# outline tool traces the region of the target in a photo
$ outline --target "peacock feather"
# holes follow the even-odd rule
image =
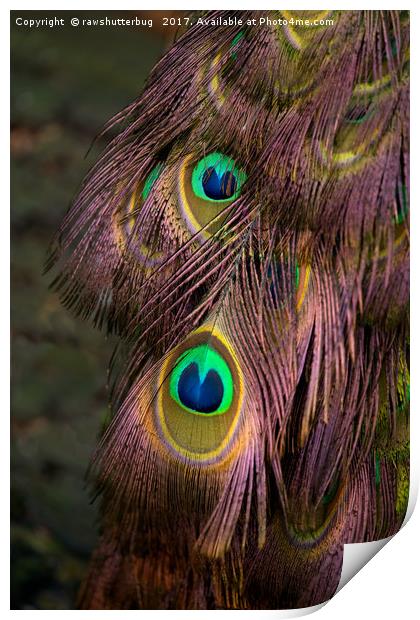
[[[119,336],[121,343],[113,364],[112,419],[95,452],[90,472],[94,492],[101,500],[101,538],[79,598],[81,608],[269,609],[311,606],[332,597],[340,577],[344,543],[376,540],[397,532],[405,516],[409,481],[408,262],[409,17],[407,11],[213,11],[205,14],[205,28],[195,18],[152,71],[141,96],[110,121],[106,129],[120,129],[87,177],[52,246],[49,265],[56,269],[55,287],[68,309]],[[231,16],[242,24],[233,28],[222,23]]]

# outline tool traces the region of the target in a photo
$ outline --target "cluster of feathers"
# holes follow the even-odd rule
[[[381,539],[397,532],[405,516],[409,487],[408,264],[409,17],[406,11],[211,11],[205,18],[236,17],[246,25],[233,27],[190,25],[153,69],[141,96],[107,124],[115,136],[90,172],[54,240],[48,266],[57,270],[54,285],[66,307],[121,338],[113,360],[112,419],[101,437],[90,470],[93,492],[101,501],[101,538],[79,596],[79,606],[92,609],[273,609],[312,606],[332,597],[340,578],[344,544]],[[290,21],[283,25],[247,26],[246,20],[263,17]],[[295,24],[290,18],[308,20],[310,25]]]

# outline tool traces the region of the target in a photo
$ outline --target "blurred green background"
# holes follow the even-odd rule
[[[57,295],[47,289],[52,277],[41,275],[47,247],[82,179],[104,145],[100,143],[84,158],[92,140],[105,122],[138,95],[150,70],[174,36],[174,32],[159,28],[162,12],[152,11],[138,17],[154,17],[154,28],[101,27],[91,28],[27,28],[14,25],[17,18],[73,17],[134,17],[134,12],[15,12],[11,12],[11,179],[12,197],[11,214],[12,236],[12,377],[11,604],[12,609],[71,609],[97,535],[96,506],[90,504],[84,478],[89,459],[108,410],[106,375],[113,344],[91,326],[71,317],[60,305]]]

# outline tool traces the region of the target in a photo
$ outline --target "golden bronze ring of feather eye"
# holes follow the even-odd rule
[[[298,313],[301,308],[305,298],[308,289],[311,271],[311,265],[302,265],[300,268],[297,264],[296,269],[296,283],[297,287],[296,302],[296,306]]]
[[[285,19],[290,20],[299,21],[296,25],[298,27],[305,27],[309,25],[318,27],[323,25],[318,23],[331,15],[334,12],[331,10],[311,11],[305,10],[294,12],[287,10],[281,10],[280,12],[284,17]]]
[[[310,548],[313,545],[319,545],[321,540],[325,540],[331,528],[334,527],[334,517],[343,498],[346,486],[345,483],[336,482],[330,485],[331,490],[327,490],[319,506],[310,515],[313,521],[313,527],[309,530],[307,523],[305,528],[300,528],[294,523],[295,510],[287,521],[287,531],[292,540],[297,541],[304,547]]]
[[[222,65],[223,52],[218,52],[218,53],[211,62],[209,68],[210,80],[208,85],[208,89],[216,108],[221,109],[225,102],[225,95],[223,90],[221,86],[221,82],[219,73],[221,69]]]
[[[208,465],[234,453],[233,441],[237,430],[244,396],[243,376],[232,346],[219,330],[203,327],[194,332],[183,344],[175,348],[162,365],[158,379],[158,390],[155,408],[155,421],[159,435],[173,456],[180,459]]]
[[[322,140],[319,141],[318,156],[323,163],[341,168],[344,172],[349,171],[356,172],[366,161],[365,156],[368,152],[381,138],[381,132],[379,127],[374,128],[368,138],[364,138],[359,144],[355,144],[358,135],[363,136],[361,126],[373,117],[375,112],[379,110],[378,105],[381,101],[385,101],[389,94],[391,82],[391,73],[373,82],[364,82],[358,83],[354,86],[349,105],[349,109],[345,116],[345,127],[338,131],[335,137],[335,141],[342,142],[341,147],[336,145],[328,148]],[[355,117],[355,113],[361,110],[365,113]],[[375,107],[371,102],[375,100]],[[376,98],[372,99],[375,94]]]
[[[346,168],[357,162],[365,155],[367,150],[371,147],[378,137],[379,133],[378,129],[373,131],[372,135],[368,141],[365,141],[357,146],[349,149],[338,150],[338,148],[327,149],[322,141],[319,142],[318,155],[319,153],[320,158],[324,164],[332,164],[341,168]]]
[[[300,265],[296,262],[295,273],[295,289],[296,293],[295,297],[296,303],[296,309],[298,313],[300,311],[306,296],[308,290],[311,272],[311,266],[307,264]],[[278,302],[274,290],[275,286],[271,270],[268,279],[272,301],[277,308]]]
[[[121,254],[127,253],[136,260],[139,266],[146,269],[154,267],[161,264],[164,256],[162,252],[151,249],[152,243],[148,243],[144,240],[139,240],[135,234],[135,229],[136,215],[144,202],[148,197],[162,170],[163,165],[157,164],[148,175],[144,182],[138,184],[128,199],[121,204],[114,216],[114,221],[115,235]]]
[[[402,247],[402,243],[408,236],[408,231],[404,223],[400,224],[397,224],[395,231],[395,238],[393,244],[393,250],[398,250]],[[382,259],[387,258],[389,254],[389,250],[384,241],[379,248],[379,252],[377,256],[378,259]],[[371,256],[372,260],[376,257],[374,251]]]
[[[366,81],[360,82],[355,85],[353,92],[353,96],[361,96],[372,95],[377,93],[382,90],[391,85],[391,73],[388,72],[387,74],[375,80],[371,81]],[[409,50],[407,50],[404,55],[403,62],[403,67],[405,67],[409,61]]]
[[[290,24],[285,24],[276,27],[277,39],[278,43],[288,58],[288,64],[280,79],[274,79],[274,91],[278,96],[287,93],[288,96],[298,97],[308,92],[313,88],[315,81],[315,75],[306,74],[301,70],[300,66],[302,59],[302,55],[310,39],[307,40],[301,37]],[[281,14],[289,21],[292,16],[290,12],[281,10]],[[316,33],[317,28],[312,28],[313,32],[312,35]],[[321,13],[329,13],[329,11],[324,11]]]
[[[316,32],[316,28],[325,26],[322,24],[317,23],[328,17],[333,12],[329,10],[324,10],[319,12],[315,12],[315,15],[297,15],[287,10],[281,10],[280,12],[285,19],[290,23],[283,25],[283,29],[287,40],[295,49],[300,51],[304,49],[308,42],[299,34],[296,29],[300,27],[305,28],[309,26]],[[308,11],[302,11],[298,13],[308,13]]]
[[[198,76],[201,84],[204,84],[215,106],[218,110],[222,109],[226,99],[226,95],[225,90],[222,84],[222,75],[223,69],[229,61],[236,60],[237,56],[236,50],[240,42],[244,35],[244,31],[240,31],[232,40],[230,44],[226,44],[219,50],[211,61],[205,66],[204,70],[199,72]]]

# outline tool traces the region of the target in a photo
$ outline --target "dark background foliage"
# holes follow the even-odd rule
[[[68,609],[73,607],[75,596],[97,536],[96,505],[91,505],[84,478],[89,459],[102,425],[108,414],[107,367],[113,346],[112,341],[68,313],[48,287],[51,277],[41,275],[47,247],[82,179],[104,145],[100,143],[85,157],[91,143],[102,124],[138,95],[151,68],[174,36],[174,32],[160,28],[161,12],[153,11],[154,28],[116,27],[74,28],[69,25],[70,17],[134,17],[132,12],[84,13],[39,11],[35,13],[11,12],[11,175],[12,199],[11,214],[12,236],[11,274],[12,280],[12,389],[11,591],[11,607],[15,609]],[[16,17],[54,17],[66,17],[67,27],[30,29],[15,26]]]

